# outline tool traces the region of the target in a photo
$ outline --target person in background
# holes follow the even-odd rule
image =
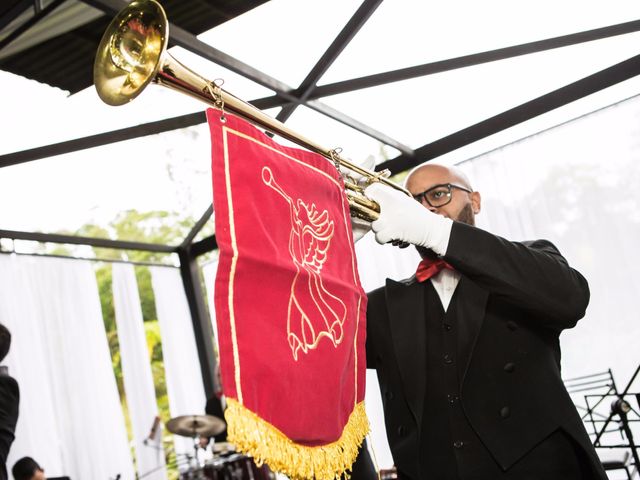
[[[15,438],[15,430],[19,412],[19,387],[17,381],[9,375],[7,366],[0,366],[0,480],[8,480],[6,462],[11,445]],[[9,330],[2,324],[0,324],[0,363],[4,360],[9,351],[11,343],[11,335]]]
[[[15,480],[47,480],[44,471],[34,459],[30,457],[23,457],[16,462],[12,468],[12,474]]]

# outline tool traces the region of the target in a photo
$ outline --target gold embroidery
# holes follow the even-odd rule
[[[286,200],[289,205],[291,228],[289,239],[289,252],[296,268],[296,274],[292,282],[288,307],[287,336],[294,360],[298,361],[298,351],[305,353],[316,348],[322,338],[328,338],[336,348],[343,340],[343,326],[347,312],[345,304],[337,297],[329,292],[323,284],[322,269],[328,258],[328,252],[334,232],[334,221],[330,219],[327,209],[320,212],[314,203],[308,204],[300,198],[293,200],[276,181],[270,168],[265,166],[262,170],[262,181]]]

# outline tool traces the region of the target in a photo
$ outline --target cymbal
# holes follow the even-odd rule
[[[175,434],[187,437],[208,436],[214,436],[224,431],[226,427],[226,423],[220,418],[210,415],[186,415],[175,417],[169,420],[166,426],[169,431]]]

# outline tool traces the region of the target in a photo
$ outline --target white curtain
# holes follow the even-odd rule
[[[206,401],[199,360],[190,313],[180,273],[177,269],[158,267],[150,267],[157,314],[160,326],[168,396],[171,418],[186,415],[203,414]],[[183,463],[185,454],[191,454],[194,450],[192,440],[174,435],[174,442],[179,463]]]
[[[385,284],[386,278],[400,280],[409,277],[414,274],[420,259],[419,255],[414,247],[402,249],[388,245],[379,245],[375,240],[373,233],[369,232],[355,244],[360,280],[365,291],[369,292]],[[371,432],[369,436],[369,445],[375,456],[379,468],[389,468],[394,464],[387,441],[381,396],[375,370],[367,370],[366,381],[365,405],[371,428]]]
[[[167,478],[160,425],[156,430],[153,437],[149,439],[158,411],[152,372],[150,354],[147,344],[137,283],[133,264],[117,264],[112,265],[112,280],[114,305],[125,392],[132,426],[138,476],[151,480],[163,480]]]
[[[545,238],[553,242],[573,266],[588,279],[591,291],[591,301],[585,318],[574,329],[564,332],[561,338],[563,374],[565,378],[603,371],[610,367],[619,386],[625,386],[640,362],[640,321],[637,308],[637,297],[640,293],[640,257],[637,253],[640,237],[640,96],[625,101],[473,159],[460,166],[471,176],[474,188],[483,194],[483,210],[477,218],[479,226],[513,240]]]
[[[121,479],[134,479],[134,471],[102,317],[95,275],[90,262],[0,254],[0,321],[6,324],[13,334],[12,348],[7,360],[11,375],[18,380],[21,391],[20,415],[16,433],[16,440],[11,449],[8,463],[9,469],[21,456],[32,456],[46,469],[49,476],[66,475],[76,479],[106,480],[121,475]]]

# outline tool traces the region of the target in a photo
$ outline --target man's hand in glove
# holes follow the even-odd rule
[[[380,206],[380,218],[371,224],[377,242],[381,244],[398,241],[405,242],[430,249],[439,255],[445,255],[447,248],[452,224],[452,220],[432,212],[421,204],[400,191],[386,185],[376,182],[366,188],[365,193],[367,197],[377,202]]]

